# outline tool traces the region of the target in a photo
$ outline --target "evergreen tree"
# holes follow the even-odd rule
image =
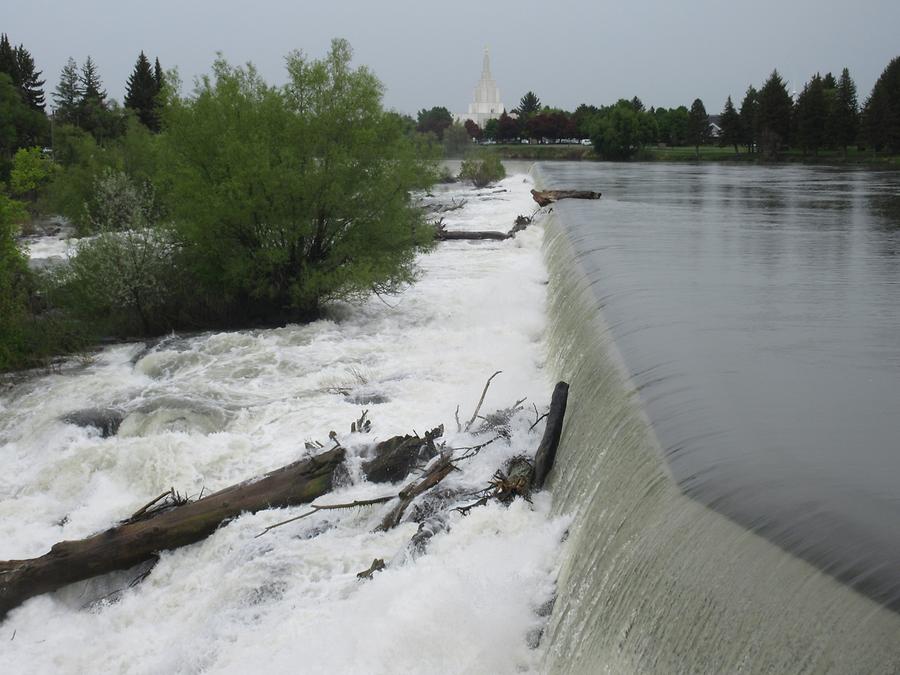
[[[742,102],[739,114],[741,123],[741,141],[747,148],[749,152],[753,152],[757,141],[758,97],[758,91],[751,85],[747,90],[744,98]]]
[[[826,90],[833,89],[837,89],[837,82],[834,76],[830,71],[822,78],[823,82],[823,88]]]
[[[709,119],[702,101],[698,97],[692,104],[688,118],[687,132],[688,142],[695,147],[697,157],[699,160],[699,147],[709,138],[710,132]]]
[[[859,125],[859,115],[856,85],[850,76],[848,69],[844,68],[838,81],[830,117],[829,129],[832,143],[841,148],[846,156],[847,146],[855,142],[857,137]]]
[[[126,94],[124,100],[125,107],[134,110],[139,120],[148,128],[154,131],[158,131],[158,120],[156,108],[156,100],[159,90],[150,63],[142,51],[135,65],[133,73],[128,77]]]
[[[722,132],[719,141],[721,147],[733,145],[737,155],[739,151],[738,147],[742,142],[742,127],[740,115],[734,107],[731,97],[728,95],[721,118],[721,124]]]
[[[90,56],[88,56],[81,69],[79,80],[81,86],[82,96],[82,102],[95,101],[100,104],[104,103],[106,96],[106,92],[102,89],[102,85],[96,65]]]
[[[816,73],[804,87],[798,98],[796,106],[797,132],[797,140],[805,153],[811,150],[815,155],[824,142],[827,117],[827,107],[823,77]]]
[[[520,100],[518,107],[512,112],[516,112],[520,117],[525,118],[537,113],[541,110],[542,105],[540,99],[532,91],[528,91]]]
[[[19,86],[19,77],[15,52],[10,43],[5,33],[0,36],[0,73],[6,73],[10,78],[14,86]]]
[[[45,84],[44,80],[39,79],[42,73],[35,70],[35,64],[33,58],[23,45],[19,45],[15,51],[16,67],[18,78],[18,85],[27,104],[35,110],[43,111],[45,107],[45,97],[43,88]]]
[[[62,70],[59,83],[56,88],[53,97],[55,108],[54,116],[57,121],[77,125],[79,105],[82,99],[82,90],[76,62],[73,58],[69,57],[66,64]]]
[[[777,70],[774,70],[760,91],[757,121],[758,141],[762,148],[771,155],[775,155],[781,148],[789,143],[790,138],[793,103],[783,80]]]
[[[156,58],[154,68],[154,81],[156,86],[157,94],[161,93],[164,83],[164,74],[162,69],[158,58]]]
[[[864,122],[866,134],[868,141],[876,151],[883,150],[893,153],[900,153],[900,57],[895,57],[889,64],[877,81],[865,106],[864,113]]]
[[[632,107],[636,112],[640,113],[645,112],[645,107],[643,103],[639,97],[635,96],[631,99],[630,103]]]

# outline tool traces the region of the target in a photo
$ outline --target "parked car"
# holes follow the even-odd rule
[[[589,139],[583,139],[580,141],[581,145],[588,146],[592,144],[591,140]]]

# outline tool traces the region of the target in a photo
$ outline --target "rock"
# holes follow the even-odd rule
[[[68,413],[60,418],[63,422],[81,427],[93,427],[100,430],[102,438],[114,436],[117,432],[125,415],[123,411],[113,408],[88,408]]]

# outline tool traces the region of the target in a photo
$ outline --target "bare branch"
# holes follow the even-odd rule
[[[498,375],[502,373],[502,371],[497,371],[487,379],[479,401],[471,418],[465,426],[465,430],[468,431],[474,422],[483,403],[487,392],[492,380]]]

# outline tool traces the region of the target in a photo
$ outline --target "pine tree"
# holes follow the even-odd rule
[[[127,83],[127,90],[124,100],[125,107],[133,109],[142,123],[151,130],[157,130],[156,99],[158,92],[157,83],[149,62],[144,53],[141,52],[135,65],[133,73],[129,77]]]
[[[79,79],[81,85],[82,97],[82,102],[90,101],[94,101],[102,105],[106,97],[106,92],[101,89],[102,85],[96,65],[89,55],[81,68]]]
[[[721,123],[722,133],[719,140],[720,146],[724,147],[733,144],[736,154],[740,153],[738,147],[742,142],[742,126],[740,116],[733,104],[731,97],[728,95],[721,118]]]
[[[520,100],[519,105],[514,111],[522,118],[526,118],[541,111],[541,101],[532,91],[528,91]]]
[[[161,92],[164,85],[164,74],[162,69],[158,58],[156,58],[154,68],[154,80],[156,85],[157,95]]]
[[[805,86],[798,98],[796,106],[797,132],[799,142],[805,153],[811,150],[816,155],[824,142],[827,117],[827,106],[823,79],[817,72]]]
[[[895,57],[889,64],[878,79],[866,104],[864,113],[866,130],[869,141],[876,150],[884,149],[892,153],[900,153],[900,57]]]
[[[39,79],[42,73],[35,70],[35,64],[33,58],[23,45],[19,45],[15,51],[16,67],[19,80],[18,85],[26,102],[33,109],[37,111],[43,111],[45,107],[45,97],[43,88],[46,81]]]
[[[834,76],[830,71],[822,78],[823,82],[823,88],[826,90],[833,89],[837,89],[837,82]]]
[[[857,137],[859,126],[859,115],[856,85],[850,76],[848,69],[844,68],[838,82],[829,126],[832,136],[831,141],[843,150],[845,156],[847,151],[847,146],[855,142]]]
[[[749,152],[753,152],[757,141],[758,99],[758,92],[751,84],[747,90],[744,98],[742,102],[739,114],[741,123],[741,141],[747,148]]]
[[[774,70],[762,88],[759,93],[758,124],[758,139],[760,144],[770,155],[774,155],[784,146],[790,142],[793,103],[783,80],[777,70]]]
[[[14,86],[19,86],[20,81],[15,53],[5,33],[0,36],[0,72],[6,73],[10,78]]]
[[[78,108],[83,95],[76,62],[73,58],[69,57],[61,73],[60,80],[53,95],[55,107],[54,117],[60,122],[77,124],[78,116]]]
[[[696,99],[692,104],[689,114],[687,135],[689,143],[695,146],[697,158],[699,159],[699,148],[710,136],[709,119],[703,103],[701,99]]]

